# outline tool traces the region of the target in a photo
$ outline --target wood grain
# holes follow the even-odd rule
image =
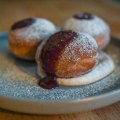
[[[117,103],[107,107],[105,107],[101,109],[91,111],[87,112],[76,113],[72,114],[58,115],[35,115],[21,114],[7,111],[3,110],[0,110],[0,120],[48,120],[46,119],[53,120],[120,120],[120,102]]]
[[[84,0],[57,0],[34,0],[19,1],[11,0],[11,2],[8,0],[6,1],[0,1],[0,31],[8,31],[10,27],[10,25],[16,21],[17,20],[28,17],[42,17],[47,18],[51,20],[57,25],[62,25],[64,21],[65,20],[72,15],[77,12],[83,12],[81,11],[91,12],[104,18],[109,24],[111,28],[111,32],[114,37],[120,38],[120,2],[118,3],[114,2],[111,0]],[[45,115],[34,115],[20,114],[0,109],[0,120],[47,120],[45,119],[54,120],[120,120],[120,102],[117,103],[110,106],[106,107],[100,109],[87,112],[79,113],[72,114],[47,116]]]
[[[77,12],[81,12],[84,11],[93,13],[102,17],[110,24],[112,35],[113,35],[120,38],[120,3],[116,3],[111,1],[112,0],[93,0],[95,1],[89,0],[59,0],[61,1],[53,0],[44,0],[38,1],[40,0],[31,1],[33,0],[28,0],[24,1],[22,0],[19,2],[16,0],[15,2],[15,0],[11,2],[8,0],[6,1],[1,1],[0,4],[0,31],[7,31],[10,27],[11,24],[20,19],[32,16],[33,17],[44,17],[49,19],[56,23],[58,25],[62,25],[64,21],[65,20],[72,15]]]

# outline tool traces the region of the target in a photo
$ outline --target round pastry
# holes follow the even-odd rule
[[[89,72],[93,69],[98,62],[98,58],[97,49],[98,47],[96,42],[93,37],[92,38],[89,34],[71,31],[61,31],[57,33],[56,33],[50,37],[47,41],[41,44],[38,49],[36,55],[36,59],[38,66],[38,74],[43,78],[47,76],[47,78],[45,78],[47,82],[51,81],[50,84],[54,83],[56,84],[55,80],[55,78],[70,78],[79,76]],[[42,85],[43,87],[43,82]]]
[[[107,23],[101,18],[95,15],[88,13],[79,13],[81,14],[76,14],[72,17],[67,20],[64,24],[63,26],[63,30],[72,30],[76,31],[83,32],[87,33],[94,37],[97,42],[99,50],[100,49],[101,49],[105,48],[108,43],[109,43],[110,39],[110,29]]]
[[[14,24],[12,26],[9,33],[9,46],[12,53],[18,57],[21,58],[29,60],[34,60],[35,58],[35,54],[38,46],[41,42],[45,40],[51,35],[56,32],[56,28],[54,24],[46,19],[40,18],[28,18],[17,22]]]

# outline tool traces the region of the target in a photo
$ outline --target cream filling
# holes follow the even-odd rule
[[[114,63],[111,57],[105,53],[103,52],[98,53],[100,54],[100,58],[99,65],[98,63],[94,69],[93,67],[93,70],[83,75],[72,78],[57,78],[57,81],[59,85],[70,86],[75,86],[86,85],[100,80],[107,76],[111,73],[112,73],[115,67]],[[42,67],[38,68],[38,75],[43,78],[43,77],[47,76],[46,75],[42,68],[40,68]]]

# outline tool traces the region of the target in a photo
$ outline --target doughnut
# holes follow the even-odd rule
[[[96,42],[93,37],[86,33],[79,32],[68,30],[64,31],[61,31],[54,34],[46,41],[39,45],[36,55],[36,60],[38,67],[38,75],[42,77],[44,82],[46,81],[48,83],[57,85],[56,79],[59,78],[64,78],[66,79],[75,78],[79,76],[83,75],[89,72],[95,67],[98,62],[98,55],[97,51],[98,47]],[[44,87],[45,87],[43,82],[40,82],[41,86]],[[48,84],[47,88],[49,86]]]
[[[100,50],[106,47],[110,40],[110,29],[108,24],[101,18],[93,14],[89,13],[81,13],[77,14],[73,15],[74,16],[65,21],[62,27],[63,30],[71,30],[75,31],[84,32],[89,34],[94,37],[98,45],[98,49]]]
[[[9,33],[9,47],[12,53],[16,56],[23,59],[30,60],[34,60],[35,58],[35,56],[37,48],[41,42],[45,40],[54,33],[56,32],[56,28],[54,24],[48,20],[43,18],[28,18],[18,21],[11,26]]]

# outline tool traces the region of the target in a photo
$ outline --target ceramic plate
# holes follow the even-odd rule
[[[38,79],[36,73],[36,63],[22,60],[16,58],[9,52],[8,45],[8,37],[7,33],[1,33],[0,36],[0,107],[6,109],[10,110],[24,113],[37,114],[57,114],[70,113],[83,111],[95,109],[111,104],[120,100],[120,43],[116,40],[112,38],[112,41],[105,51],[112,57],[114,61],[116,66],[115,70],[112,74],[101,80],[95,83],[83,86],[77,87],[61,87],[50,90],[42,89],[42,88],[38,86]]]

